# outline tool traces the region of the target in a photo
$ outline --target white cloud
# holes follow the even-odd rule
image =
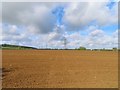
[[[96,2],[82,2],[80,3],[70,3],[67,7],[66,9],[65,7],[65,13],[63,21],[69,28],[68,30],[73,30],[77,29],[78,30],[88,25],[92,22],[96,22],[96,24],[100,26],[105,25],[116,24],[117,22],[117,4],[115,5],[114,6],[112,10],[110,10],[106,5],[109,3],[107,2],[98,2],[100,3]],[[114,11],[114,15],[113,13]]]
[[[55,26],[53,30],[53,32],[49,33],[48,37],[50,41],[51,40],[59,40],[63,38],[64,34],[65,30],[64,32],[65,29],[63,25],[59,26]]]
[[[86,31],[89,33],[86,35],[84,35],[79,32],[69,33],[71,34],[67,33],[66,34],[62,31],[64,30],[63,26],[59,26],[59,27],[57,26],[55,27],[53,32],[46,34],[42,34],[35,36],[37,35],[31,35],[30,37],[30,34],[26,32],[22,33],[24,32],[18,32],[17,29],[19,28],[14,25],[10,26],[7,26],[9,27],[9,31],[5,30],[3,32],[3,43],[4,43],[8,42],[6,43],[16,44],[32,46],[43,48],[47,47],[50,48],[64,48],[63,40],[64,34],[67,39],[67,48],[77,48],[81,46],[85,46],[87,48],[108,48],[117,47],[118,43],[118,39],[117,34],[118,36],[118,30],[117,30],[111,35],[107,35],[107,33],[94,26],[93,27],[95,28],[89,31]],[[33,36],[35,37],[32,37]]]
[[[89,34],[93,37],[98,36],[96,37],[100,36],[103,36],[104,35],[104,31],[100,30],[95,30]]]
[[[108,35],[107,32],[102,31],[104,30],[100,30],[96,28],[95,30],[91,31],[88,37],[87,36],[87,41],[85,41],[89,43],[87,44],[92,48],[96,48],[94,47],[99,48],[104,48],[102,47],[107,48],[117,47],[118,45],[118,38],[117,34],[118,34],[116,29],[116,31],[111,34],[113,35]]]
[[[19,28],[15,25],[10,25],[6,26],[3,26],[2,37],[2,42],[4,43],[8,43],[15,44],[13,43],[18,44],[24,42],[30,42],[31,40],[29,37],[29,35],[27,33],[23,32],[22,33],[18,31]]]
[[[106,6],[107,2],[97,3],[84,2],[80,3],[66,3],[65,6],[65,13],[63,19],[62,25],[56,25],[56,19],[55,15],[52,14],[52,10],[58,6],[64,5],[64,3],[60,4],[50,3],[3,3],[3,23],[8,25],[4,25],[2,37],[3,43],[19,44],[24,45],[39,47],[45,48],[47,45],[47,47],[56,48],[64,48],[63,39],[64,35],[66,37],[68,42],[67,45],[68,48],[77,48],[80,46],[84,46],[88,48],[101,48],[105,47],[106,48],[110,48],[116,46],[117,46],[118,41],[117,43],[118,38],[117,35],[118,31],[116,30],[112,35],[108,35],[104,30],[99,29],[99,26],[116,24],[117,22],[117,13],[116,4],[111,10],[107,7]],[[82,31],[87,33],[86,34],[82,34],[80,29],[81,29],[86,26],[87,26],[86,30]],[[89,25],[92,21],[96,21],[95,25]]]
[[[77,48],[81,46],[83,46],[87,48],[107,48],[118,47],[118,30],[117,30],[110,35],[107,34],[107,32],[105,32],[102,30],[101,30],[98,28],[94,26],[90,26],[90,30],[86,31],[88,30],[85,31],[89,33],[86,35],[84,35],[78,32],[70,34],[71,35],[67,35],[67,39],[69,43],[68,42],[67,47],[72,48]]]
[[[51,31],[52,31],[53,28],[55,24],[55,17],[52,13],[52,6],[49,5],[48,7],[46,4],[40,3],[3,3],[3,22],[6,23],[18,25],[21,26],[19,25],[24,25],[24,26],[29,28],[27,28],[29,32],[29,29],[31,33],[36,33],[34,34],[41,33],[47,33]]]

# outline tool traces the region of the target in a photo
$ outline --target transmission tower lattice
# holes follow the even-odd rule
[[[64,39],[64,49],[67,49],[66,44],[67,46],[67,40],[65,36]]]

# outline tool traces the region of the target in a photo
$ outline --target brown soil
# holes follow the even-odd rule
[[[68,50],[4,50],[2,51],[3,55],[2,61],[3,67],[3,88],[16,88],[14,87],[21,88],[117,88],[118,86],[118,53],[115,51],[86,51]]]

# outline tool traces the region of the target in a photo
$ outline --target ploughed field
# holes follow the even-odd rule
[[[2,84],[3,88],[52,88],[117,88],[118,86],[118,52],[114,51],[89,51],[69,50],[3,50],[2,53],[3,77],[2,81],[3,80]]]

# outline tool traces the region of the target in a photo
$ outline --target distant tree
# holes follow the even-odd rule
[[[117,51],[117,48],[115,47],[111,49],[114,51]]]
[[[104,47],[103,50],[106,50]]]
[[[81,46],[77,49],[80,50],[86,50],[86,48]]]

